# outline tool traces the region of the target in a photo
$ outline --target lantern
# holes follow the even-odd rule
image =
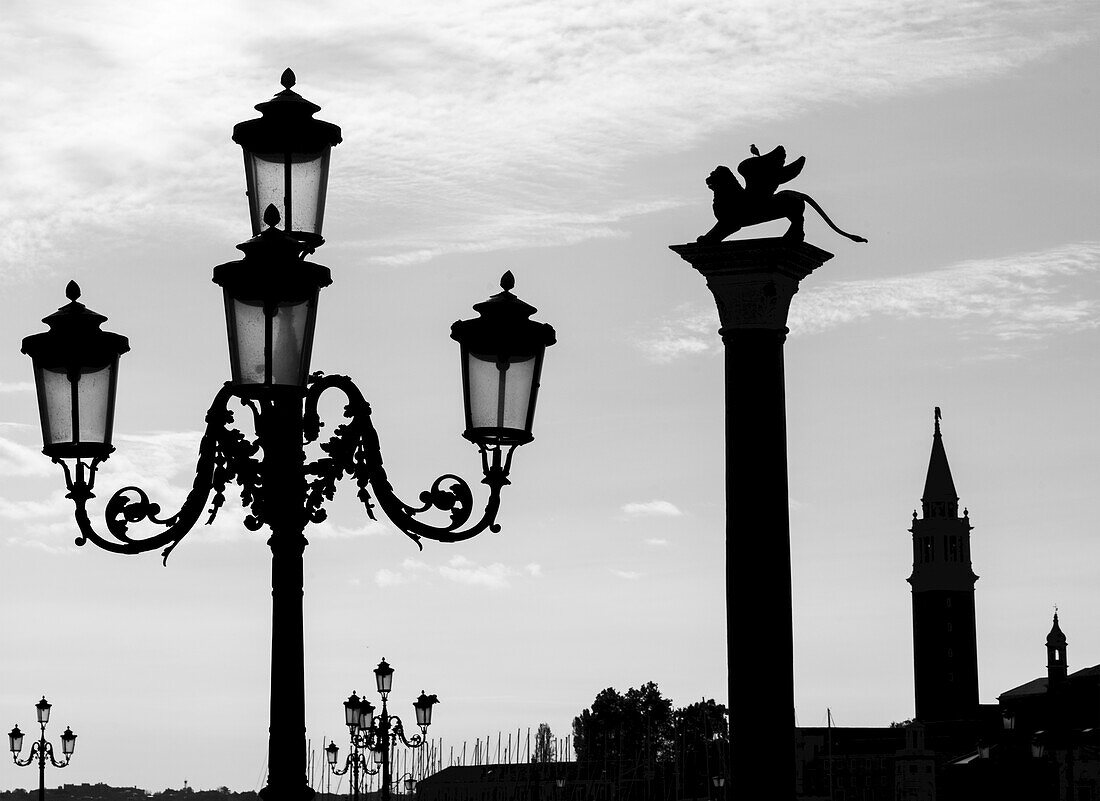
[[[12,753],[17,754],[21,751],[24,734],[21,731],[18,726],[14,726],[9,735],[9,746]]]
[[[39,724],[44,725],[48,723],[50,714],[51,704],[43,697],[35,706],[37,714],[37,720]]]
[[[236,124],[231,138],[243,148],[250,214],[254,236],[260,234],[265,210],[270,205],[277,207],[284,223],[284,231],[313,249],[323,243],[322,231],[331,148],[342,141],[340,127],[312,117],[320,108],[292,90],[296,80],[293,70],[287,68],[280,77],[284,89],[270,100],[255,106],[263,117]]]
[[[430,725],[432,716],[432,708],[438,701],[436,694],[426,695],[423,690],[414,704],[417,724],[423,728],[425,728]]]
[[[411,793],[414,791],[416,783],[413,777],[410,775],[404,779],[404,786],[407,793]]]
[[[80,287],[72,280],[65,289],[70,302],[42,320],[51,330],[24,338],[21,351],[31,357],[39,405],[44,445],[43,452],[52,458],[106,458],[113,450],[111,443],[119,356],[129,350],[127,337],[100,330],[100,325],[108,319],[79,303]]]
[[[331,742],[325,749],[328,763],[331,767],[337,764],[339,747],[333,742]]]
[[[301,260],[302,244],[275,227],[280,216],[274,206],[269,206],[264,218],[269,227],[257,236],[237,247],[245,254],[243,259],[216,266],[212,280],[223,288],[233,383],[240,391],[276,385],[303,387],[308,376],[319,289],[332,283],[328,267]]]
[[[60,738],[62,746],[62,751],[67,760],[72,754],[75,748],[75,743],[77,736],[72,732],[70,727],[66,727],[65,731]]]
[[[531,432],[542,364],[545,349],[556,342],[555,330],[549,325],[528,319],[537,310],[513,295],[514,278],[510,270],[502,277],[500,285],[503,291],[473,306],[480,316],[474,319],[458,321],[452,325],[451,337],[460,343],[466,428],[463,436],[481,446],[515,446],[533,440]]]
[[[360,716],[360,700],[356,693],[353,691],[352,695],[344,702],[346,726],[353,729],[359,726]]]
[[[375,708],[365,697],[360,704],[359,719],[358,727],[362,731],[366,731],[372,727]]]
[[[390,692],[392,685],[392,680],[393,670],[383,657],[382,660],[374,671],[376,677],[377,691],[385,697]]]

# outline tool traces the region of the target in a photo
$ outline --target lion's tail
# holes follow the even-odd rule
[[[798,192],[798,193],[809,205],[813,207],[826,223],[837,233],[853,241],[865,243],[869,240],[861,236],[852,234],[844,231],[837,226],[833,222],[822,208],[811,196]]]

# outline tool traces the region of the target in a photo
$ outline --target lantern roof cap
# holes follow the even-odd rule
[[[515,279],[510,270],[501,277],[500,285],[503,291],[473,306],[479,314],[478,318],[457,321],[452,325],[451,338],[466,345],[475,352],[500,352],[504,356],[521,355],[533,355],[536,350],[556,343],[556,333],[551,325],[529,319],[538,309],[516,297],[511,291],[515,285]]]
[[[66,285],[66,296],[69,302],[41,320],[49,326],[49,331],[37,333],[24,338],[21,351],[33,358],[41,356],[51,361],[75,359],[97,365],[109,357],[120,355],[129,350],[128,340],[125,336],[101,330],[100,326],[106,321],[107,317],[88,308],[78,300],[81,294],[80,287],[73,279]],[[40,704],[45,703],[44,696]]]
[[[423,689],[414,704],[415,707],[428,707],[440,702],[436,694],[427,695]]]
[[[280,301],[304,298],[316,291],[331,284],[331,275],[328,267],[312,262],[304,261],[304,256],[312,251],[314,247],[275,227],[280,220],[277,208],[270,204],[264,214],[264,221],[269,227],[256,236],[236,246],[244,253],[244,258],[216,266],[213,273],[213,281],[235,294]]]
[[[244,147],[255,152],[317,151],[326,146],[335,146],[342,141],[341,129],[337,125],[312,118],[321,107],[307,100],[292,89],[297,79],[289,66],[280,77],[284,89],[269,100],[259,103],[254,107],[263,114],[261,118],[244,121],[234,126],[232,140]]]

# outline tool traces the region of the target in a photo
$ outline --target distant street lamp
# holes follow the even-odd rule
[[[45,727],[48,722],[52,705],[43,697],[36,705],[37,722],[40,726],[40,738],[32,744],[27,757],[21,761],[18,755],[22,748],[24,734],[16,725],[9,734],[9,746],[12,753],[14,763],[19,766],[27,766],[37,760],[39,769],[39,801],[45,801],[45,787],[44,778],[47,757],[54,767],[63,768],[68,765],[75,747],[76,736],[68,726],[60,738],[64,762],[58,762],[55,758],[52,744],[45,739]]]
[[[375,669],[376,687],[382,698],[382,706],[379,716],[374,714],[376,708],[365,698],[360,699],[355,692],[344,703],[346,724],[350,728],[352,753],[357,755],[360,749],[372,751],[375,761],[382,773],[381,786],[381,801],[390,801],[390,783],[404,781],[406,791],[411,792],[416,783],[411,773],[391,781],[390,749],[400,741],[410,748],[419,748],[425,746],[427,729],[431,723],[433,706],[439,701],[436,695],[422,692],[413,704],[416,718],[421,733],[409,739],[405,735],[400,717],[388,714],[387,699],[392,687],[393,669],[384,658]],[[330,770],[335,771],[338,749],[333,743],[328,748]],[[366,771],[373,774],[377,771]]]
[[[410,795],[415,792],[416,782],[411,772],[393,780],[394,785],[403,787],[406,795]]]
[[[269,526],[272,557],[272,631],[268,784],[261,792],[266,801],[304,801],[312,796],[306,774],[303,620],[303,557],[306,525],[323,521],[340,477],[353,477],[368,515],[375,518],[375,503],[390,521],[419,545],[422,538],[454,543],[500,527],[495,521],[516,446],[532,441],[532,424],[544,352],[556,339],[552,326],[529,319],[536,310],[512,294],[514,277],[505,272],[499,293],[474,307],[479,317],[454,323],[450,336],[460,344],[466,438],[478,447],[488,496],[481,518],[472,524],[473,494],[466,481],[452,473],[441,476],[411,504],[399,499],[388,481],[369,405],[349,377],[309,372],[319,290],[331,283],[329,268],[304,260],[321,245],[331,148],[341,142],[340,127],[312,118],[319,108],[293,91],[295,76],[288,68],[282,75],[283,91],[256,107],[263,116],[236,125],[232,138],[243,147],[253,237],[239,246],[244,258],[215,267],[213,281],[223,288],[232,379],[219,390],[208,412],[192,489],[177,514],[165,515],[140,487],[125,487],[112,494],[105,508],[106,538],[91,526],[88,510],[98,466],[113,452],[112,435],[118,359],[129,347],[126,337],[99,330],[106,318],[79,303],[80,288],[72,281],[65,291],[70,302],[44,320],[51,330],[24,338],[22,350],[32,358],[46,455],[62,466],[80,535],[75,541],[128,555],[161,549],[164,560],[206,512],[211,523],[230,483],[239,483],[249,531]],[[303,447],[321,436],[317,401],[330,388],[347,397],[343,422],[320,447],[325,455],[307,465]],[[234,426],[229,401],[235,398],[254,424],[253,439]],[[147,537],[134,537],[129,527],[146,521],[166,529]],[[448,518],[432,525],[418,516],[433,509]]]
[[[343,775],[351,771],[351,790],[354,801],[359,801],[360,774],[375,775],[380,771],[370,769],[366,758],[359,745],[358,732],[360,700],[354,692],[345,703],[346,719],[350,735],[351,747],[342,769],[337,769],[339,747],[332,741],[326,748],[327,761],[331,772],[335,775]]]

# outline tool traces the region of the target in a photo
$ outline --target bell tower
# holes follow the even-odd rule
[[[1048,688],[1054,688],[1061,685],[1067,678],[1068,669],[1067,664],[1067,638],[1060,629],[1057,612],[1054,612],[1053,625],[1046,639],[1046,646],[1048,658]]]
[[[934,416],[934,433],[920,516],[914,510],[912,523],[913,569],[909,581],[912,592],[915,692],[915,716],[918,721],[972,719],[978,711],[978,685],[974,586],[978,577],[972,570],[970,547],[970,521],[966,510],[959,516],[958,501],[940,430],[941,410],[936,406]]]

